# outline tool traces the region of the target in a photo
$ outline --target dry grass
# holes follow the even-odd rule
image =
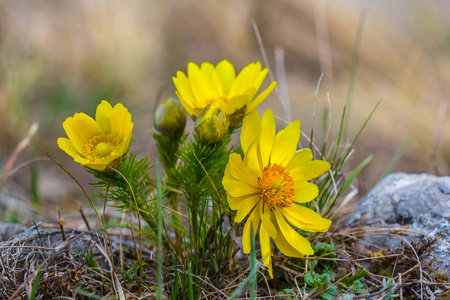
[[[62,299],[82,297],[85,290],[85,295],[90,294],[94,297],[122,294],[134,298],[133,293],[137,291],[135,284],[126,281],[136,276],[122,273],[133,265],[134,251],[129,250],[134,246],[127,237],[123,239],[112,233],[106,243],[103,237],[94,232],[71,229],[66,231],[36,226],[28,229],[14,236],[7,241],[0,242],[1,255],[0,260],[1,265],[0,280],[0,299],[17,299],[29,296],[33,283],[37,280],[39,284],[36,299]],[[142,295],[151,295],[154,283],[147,281],[142,287]],[[149,262],[153,262],[154,256],[153,251],[144,250]],[[40,279],[35,279],[41,271]],[[113,282],[115,278],[121,278],[115,283]],[[11,230],[13,226],[10,226],[7,230]],[[151,269],[146,271],[152,273]]]
[[[122,295],[128,299],[149,299],[155,297],[155,250],[144,248],[145,265],[144,278],[139,298],[137,292],[137,274],[130,273],[131,267],[137,259],[131,240],[131,235],[116,235],[112,229],[106,244],[102,236],[90,231],[72,229],[65,231],[65,239],[59,229],[42,226],[29,228],[11,225],[0,227],[0,237],[5,233],[15,231],[15,235],[6,241],[0,241],[0,299],[18,299],[29,295],[38,273],[42,272],[36,299],[52,299],[83,298],[83,295],[92,297]],[[393,292],[407,299],[414,297],[425,299],[443,299],[450,292],[449,275],[433,269],[430,253],[438,239],[424,239],[416,243],[405,242],[400,249],[378,249],[372,245],[361,243],[364,234],[391,236],[415,235],[406,229],[357,228],[348,230],[343,229],[329,233],[326,238],[334,241],[337,250],[335,258],[321,258],[337,263],[336,273],[343,277],[335,283],[343,281],[362,267],[369,271],[362,279],[369,295],[352,299],[368,299],[371,294],[374,299],[388,289],[382,287],[383,280],[394,278]],[[200,278],[205,283],[201,299],[227,299],[249,273],[248,259],[240,260],[234,259],[234,272],[228,275],[219,274],[223,286],[216,287],[210,282],[213,278]],[[275,272],[281,273],[289,285],[298,287],[297,280],[305,275],[307,270],[302,266],[281,255],[274,253]],[[258,283],[257,299],[272,299],[283,294],[260,272]],[[300,286],[297,295],[298,299],[319,299],[320,292],[302,293]],[[111,273],[112,267],[118,279],[118,285],[114,286]],[[166,269],[165,280],[170,280],[171,269]],[[241,297],[249,297],[249,290],[245,288]],[[106,254],[105,246],[110,248],[110,255]],[[94,260],[96,265],[91,265]]]
[[[373,286],[379,285],[383,279],[393,278],[397,285],[395,290],[406,299],[410,299],[416,297],[420,299],[445,299],[450,294],[450,288],[449,273],[445,272],[439,271],[434,264],[434,260],[431,252],[435,249],[435,244],[441,243],[439,236],[432,238],[406,228],[390,228],[358,227],[360,228],[342,229],[335,233],[334,238],[343,243],[343,248],[341,254],[346,262],[346,267],[354,268],[357,267],[363,267],[368,270],[368,274],[365,278],[364,283],[372,285],[365,280],[371,280]],[[401,247],[392,249],[381,248],[366,241],[364,237],[375,236],[382,239],[402,239]],[[410,237],[415,237],[415,242],[408,242]]]

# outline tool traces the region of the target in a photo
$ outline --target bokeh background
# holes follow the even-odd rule
[[[301,119],[303,131],[309,135],[311,131],[315,92],[320,76],[324,74],[316,99],[314,127],[320,137],[323,109],[331,106],[332,122],[331,138],[337,133],[343,108],[349,96],[349,86],[353,85],[347,137],[353,138],[377,103],[381,103],[356,144],[354,152],[348,162],[348,169],[353,168],[369,155],[374,155],[373,160],[361,174],[358,183],[360,198],[378,181],[397,151],[406,140],[411,140],[394,170],[411,173],[427,172],[438,175],[449,175],[450,151],[450,125],[447,119],[450,90],[450,3],[443,1],[390,0],[368,1],[296,1],[242,0],[219,1],[82,1],[10,1],[0,2],[0,168],[4,166],[34,121],[39,124],[39,129],[27,147],[16,159],[15,166],[33,159],[46,157],[43,146],[87,187],[94,179],[55,145],[57,138],[65,135],[62,124],[66,117],[82,111],[94,116],[96,106],[104,99],[114,104],[120,102],[130,109],[135,123],[133,150],[141,156],[147,154],[155,161],[155,146],[151,137],[153,114],[157,103],[175,95],[171,78],[179,70],[185,71],[188,62],[217,62],[226,58],[239,69],[257,59],[265,64],[254,28],[255,23],[261,35],[271,74],[280,81],[279,89],[273,93],[258,110],[272,109],[281,118],[288,118],[280,103],[280,98],[291,100],[291,117]],[[55,219],[57,207],[69,212],[85,200],[76,184],[52,162],[44,159],[35,163],[34,171],[27,165],[10,177],[2,191],[4,201],[10,201],[2,209],[16,207],[29,209],[33,194],[32,178],[36,179],[40,202],[44,204],[43,212]],[[361,31],[356,72],[353,83],[351,78],[359,27]],[[269,75],[264,84],[269,85]]]

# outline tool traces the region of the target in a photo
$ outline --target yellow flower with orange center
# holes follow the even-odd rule
[[[191,117],[195,121],[201,112],[208,104],[217,103],[221,104],[230,121],[230,126],[235,126],[239,125],[246,114],[254,110],[272,91],[275,87],[277,83],[273,82],[262,92],[257,97],[256,95],[262,84],[268,72],[267,68],[262,69],[260,62],[252,63],[242,69],[242,70],[237,76],[234,68],[232,64],[226,60],[223,60],[214,67],[211,63],[205,62],[199,66],[192,62],[188,64],[187,71],[187,76],[181,71],[177,71],[177,76],[173,78],[178,97],[183,106]]]
[[[264,264],[269,267],[269,274],[273,278],[271,240],[273,240],[278,249],[287,256],[298,257],[315,254],[309,241],[298,233],[296,229],[313,232],[326,232],[331,225],[331,221],[322,217],[302,204],[313,200],[318,194],[318,186],[308,181],[321,175],[330,168],[329,163],[321,160],[312,160],[312,154],[310,149],[297,150],[300,134],[300,122],[297,120],[291,123],[283,130],[276,133],[274,116],[272,110],[267,110],[262,119],[255,110],[244,118],[240,139],[244,157],[236,153],[231,154],[224,174],[223,185],[227,192],[227,197],[230,208],[237,211],[234,222],[241,222],[248,216],[243,232],[243,253],[250,253],[251,247],[251,228],[253,223],[253,235],[259,229],[260,246]]]
[[[96,120],[83,113],[77,113],[72,117],[67,118],[62,124],[68,138],[58,138],[58,146],[74,159],[74,161],[82,165],[96,170],[103,171],[109,166],[115,168],[120,164],[122,156],[127,152],[131,141],[133,126],[131,119],[131,115],[125,107],[120,103],[113,107],[106,101],[102,101],[98,106],[96,112]]]

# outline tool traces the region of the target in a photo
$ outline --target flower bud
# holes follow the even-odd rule
[[[173,98],[169,98],[168,100],[160,104],[155,114],[154,125],[155,129],[159,132],[163,134],[175,134],[183,132],[186,124],[186,117],[184,108],[178,100]]]
[[[214,143],[224,138],[228,134],[229,121],[226,115],[222,109],[221,104],[217,103],[213,103],[206,106],[202,111],[197,119],[195,123],[195,130],[201,139],[210,143]]]

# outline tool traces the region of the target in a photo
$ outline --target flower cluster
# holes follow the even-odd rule
[[[229,208],[236,211],[235,223],[246,221],[242,237],[244,254],[251,252],[251,236],[259,232],[259,243],[264,264],[269,268],[269,274],[273,278],[272,261],[272,241],[279,250],[287,256],[298,257],[315,254],[311,244],[298,230],[314,232],[326,232],[332,223],[304,205],[318,196],[318,186],[308,181],[320,176],[330,168],[330,164],[321,160],[314,160],[310,149],[297,150],[300,137],[300,122],[296,120],[277,133],[273,112],[267,109],[262,119],[255,109],[272,91],[278,83],[272,82],[261,94],[256,95],[269,71],[258,62],[247,65],[237,76],[233,65],[224,59],[215,66],[206,62],[200,65],[189,63],[187,67],[187,75],[179,70],[173,79],[179,100],[169,99],[158,108],[154,122],[159,152],[165,151],[163,162],[165,168],[177,168],[177,159],[184,157],[175,153],[186,139],[181,138],[187,121],[182,106],[195,122],[195,129],[199,138],[208,143],[190,148],[195,152],[194,168],[198,168],[198,161],[206,160],[219,151],[213,145],[231,134],[229,127],[234,128],[242,124],[240,139],[243,156],[227,148],[224,155],[222,170],[213,174],[222,174],[219,180],[226,192]],[[113,107],[105,100],[97,108],[95,120],[84,113],[78,113],[66,119],[63,126],[68,138],[58,138],[58,145],[79,164],[91,169],[104,172],[119,166],[130,145],[133,127],[130,112],[120,103]],[[207,170],[190,173],[201,177]],[[196,227],[197,217],[193,209],[194,230]],[[209,153],[210,157],[197,157],[204,153]],[[177,209],[176,201],[171,201],[173,209]],[[204,152],[200,146],[211,147]],[[165,171],[172,175],[178,173]],[[196,185],[193,191],[198,190]]]

